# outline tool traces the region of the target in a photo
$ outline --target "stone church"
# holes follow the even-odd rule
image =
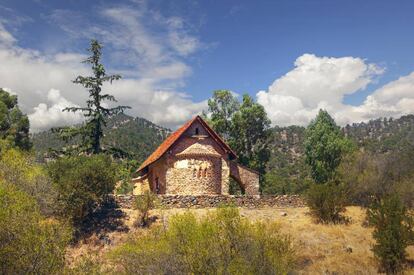
[[[137,171],[138,177],[133,179],[134,187],[133,193],[137,195],[149,189],[157,194],[176,195],[228,195],[230,178],[234,179],[240,186],[243,193],[247,195],[259,195],[259,174],[255,171],[241,165],[237,163],[237,156],[231,149],[208,125],[200,116],[196,116],[168,137],[142,164]]]

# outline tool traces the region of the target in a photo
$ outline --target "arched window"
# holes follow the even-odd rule
[[[195,135],[199,135],[199,129],[198,126],[195,130]]]
[[[197,177],[200,178],[201,178],[202,174],[202,169],[200,168],[198,169],[198,173]]]
[[[204,168],[203,173],[203,175],[206,179],[207,175],[207,168]]]

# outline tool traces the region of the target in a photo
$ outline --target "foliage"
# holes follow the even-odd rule
[[[343,214],[344,213],[347,200],[346,189],[342,186],[332,181],[325,184],[312,184],[307,192],[306,197],[306,201],[312,215],[318,222],[325,223],[337,223],[345,221]]]
[[[89,98],[87,101],[87,107],[67,107],[62,111],[77,112],[82,112],[86,119],[86,124],[80,128],[67,128],[59,129],[60,135],[63,139],[69,139],[75,136],[80,135],[82,138],[81,150],[89,153],[98,154],[102,152],[101,142],[103,135],[103,128],[106,124],[106,121],[108,117],[121,113],[126,109],[131,107],[125,106],[119,106],[111,108],[105,108],[103,102],[106,100],[116,102],[115,97],[109,94],[101,94],[103,85],[106,81],[111,83],[115,80],[119,80],[122,76],[118,75],[107,75],[104,67],[102,63],[100,63],[102,46],[97,40],[91,40],[90,48],[88,50],[92,55],[82,62],[90,64],[93,72],[93,76],[78,76],[73,82],[81,85],[89,91]]]
[[[148,190],[141,195],[136,197],[134,203],[134,208],[138,210],[139,211],[139,215],[138,219],[136,223],[140,226],[145,227],[149,225],[149,211],[156,207],[158,204],[158,200],[156,194]]]
[[[76,156],[62,158],[48,164],[48,173],[54,184],[58,193],[57,203],[56,204],[58,215],[71,219],[74,225],[78,225],[84,220],[87,215],[92,213],[100,204],[104,202],[108,194],[112,192],[116,183],[117,167],[109,156],[103,155],[96,155],[92,156]]]
[[[326,111],[320,110],[317,116],[309,125],[306,131],[305,146],[306,163],[311,167],[311,175],[316,183],[325,183],[334,177],[335,171],[339,165],[344,154],[351,149],[351,143],[343,135],[333,119]]]
[[[305,192],[309,187],[312,181],[304,175],[301,174],[297,176],[293,175],[289,175],[290,170],[283,168],[279,169],[274,169],[266,173],[262,189],[262,194],[277,194],[281,195],[290,194],[300,194]]]
[[[412,143],[414,138],[414,114],[403,116],[397,119],[389,118],[380,118],[367,122],[355,123],[344,127],[344,132],[361,147],[365,148],[368,151],[374,153],[379,153],[394,152],[402,149],[408,143]]]
[[[407,254],[405,250],[407,246],[413,244],[413,219],[404,205],[398,196],[395,193],[394,195],[388,196],[375,203],[367,210],[367,214],[370,224],[374,226],[373,236],[376,242],[372,249],[376,258],[381,266],[382,271],[388,274],[395,274],[402,270]]]
[[[233,116],[238,110],[240,105],[238,101],[234,95],[230,91],[226,90],[217,90],[213,92],[213,96],[208,101],[208,111],[210,114],[210,121],[214,130],[223,138],[227,141],[231,137],[232,124],[231,119],[232,121]]]
[[[264,175],[266,164],[269,158],[269,151],[267,142],[270,133],[269,131],[270,121],[268,118],[263,106],[255,102],[250,96],[246,94],[243,97],[242,103],[238,112],[233,115],[232,122],[232,131],[231,138],[229,143],[238,155],[240,162],[249,167],[256,170]]]
[[[36,163],[32,154],[12,147],[3,141],[0,145],[0,180],[10,183],[36,200],[42,214],[47,215],[53,214],[54,208],[54,204],[57,194],[50,181],[43,167]]]
[[[197,220],[193,214],[189,213],[174,216],[169,221],[168,228],[154,227],[147,235],[139,234],[136,238],[114,250],[110,257],[112,261],[120,266],[126,274],[286,274],[294,267],[295,253],[290,238],[281,233],[277,224],[260,222],[253,224],[242,218],[236,208],[222,208],[211,213],[202,220]]]
[[[369,206],[373,200],[378,200],[388,195],[396,193],[399,194],[405,204],[410,207],[414,205],[414,187],[413,183],[414,173],[414,144],[403,147],[399,150],[393,152],[381,153],[376,153],[368,151],[358,151],[345,157],[338,169],[339,173],[344,180],[350,191],[349,195],[353,203],[365,206]]]
[[[23,150],[27,150],[31,149],[32,145],[29,138],[29,121],[27,115],[23,114],[18,106],[18,100],[16,95],[11,95],[7,92],[0,88],[0,138],[9,142],[14,146],[19,148]]]
[[[118,168],[117,179],[119,179],[117,183],[116,190],[115,189],[116,194],[132,194],[132,193],[134,186],[132,182],[131,183],[133,173],[137,170],[138,166],[138,162],[134,160],[121,160],[118,164]]]
[[[0,274],[52,274],[56,273],[63,267],[64,263],[65,248],[69,241],[70,237],[70,228],[61,223],[50,219],[46,220],[40,214],[36,202],[28,195],[20,191],[13,185],[0,180]]]

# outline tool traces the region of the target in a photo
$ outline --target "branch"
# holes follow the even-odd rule
[[[75,107],[67,107],[65,108],[61,111],[66,112],[72,112],[74,113],[78,111],[85,112],[91,111],[93,109],[89,108]]]

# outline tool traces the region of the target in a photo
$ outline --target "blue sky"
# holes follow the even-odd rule
[[[397,116],[414,112],[414,61],[413,49],[414,1],[408,1],[161,1],[157,0],[123,1],[45,1],[1,0],[0,6],[0,62],[2,56],[12,72],[0,71],[0,85],[19,95],[22,107],[29,115],[32,125],[36,130],[79,121],[80,117],[62,113],[60,108],[72,104],[81,105],[86,93],[69,82],[78,73],[89,71],[78,62],[83,59],[89,38],[96,37],[104,43],[104,61],[109,71],[121,73],[125,77],[120,83],[108,88],[123,102],[132,106],[131,114],[141,116],[170,127],[175,127],[205,107],[207,99],[215,89],[229,89],[239,94],[248,93],[264,105],[274,125],[307,124],[320,107],[332,112],[339,124],[361,121],[384,116]],[[25,84],[17,75],[21,71],[29,80]]]

